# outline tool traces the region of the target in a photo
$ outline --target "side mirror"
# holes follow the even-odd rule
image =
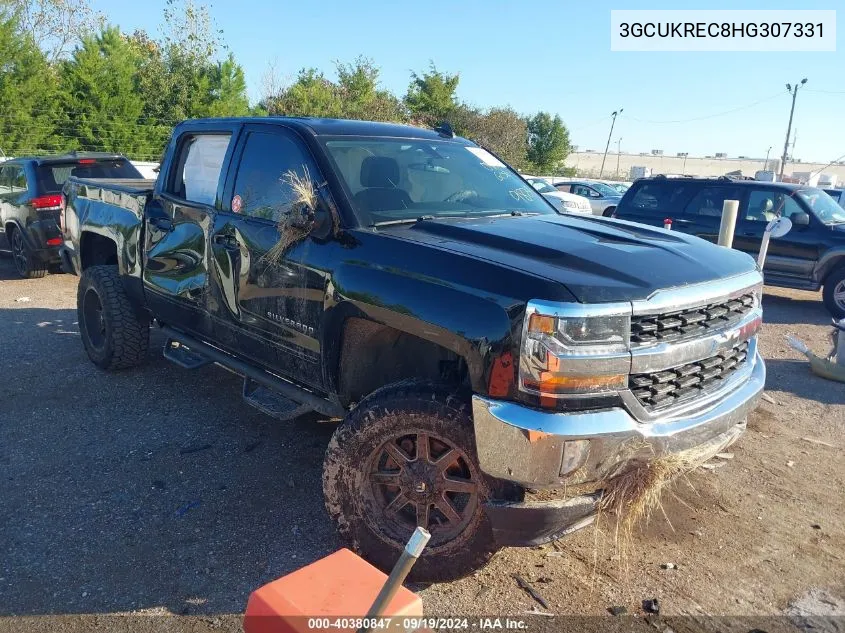
[[[326,198],[326,192],[318,190],[318,194],[316,198],[316,207],[313,211],[313,222],[310,233],[311,238],[318,242],[327,240],[334,235],[337,227],[336,214],[331,201]]]
[[[810,220],[809,215],[805,212],[794,213],[791,217],[792,225],[796,227],[805,227],[809,226]]]

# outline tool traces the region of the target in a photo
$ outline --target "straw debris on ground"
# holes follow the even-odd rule
[[[631,448],[632,457],[603,484],[603,493],[596,522],[597,526],[609,515],[615,515],[614,540],[617,549],[623,554],[631,541],[634,528],[642,522],[647,523],[655,512],[662,509],[662,498],[675,481],[702,465],[722,450],[725,446],[711,446],[699,447],[676,453],[646,454],[637,446]]]

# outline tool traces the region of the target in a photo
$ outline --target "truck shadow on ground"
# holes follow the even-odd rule
[[[770,294],[770,288],[766,286],[763,297],[763,320],[768,323],[787,324],[798,324],[803,323],[807,324],[824,325],[831,323],[831,317],[818,294],[801,293],[801,298],[797,298],[775,294]]]
[[[162,610],[183,614],[242,613],[250,591],[338,548],[334,531],[322,507],[321,474],[324,450],[334,426],[307,416],[290,423],[278,422],[249,407],[241,398],[239,378],[213,365],[192,372],[171,365],[158,354],[165,339],[154,330],[147,366],[116,373],[104,373],[88,362],[77,331],[75,310],[23,308],[0,310],[0,323],[6,346],[0,357],[0,400],[0,479],[3,483],[0,535],[6,554],[0,568],[0,615],[62,615]]]

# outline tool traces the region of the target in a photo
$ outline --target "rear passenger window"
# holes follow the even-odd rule
[[[182,142],[178,159],[171,177],[169,192],[188,201],[211,206],[215,204],[217,191],[223,163],[230,140],[230,134],[202,134],[188,137]]]
[[[625,211],[639,215],[647,215],[662,216],[681,213],[682,205],[689,193],[688,188],[681,184],[674,184],[670,182],[647,182],[638,187],[632,195],[625,195],[628,201],[625,205]],[[617,210],[617,217],[624,217],[624,213]]]
[[[751,192],[744,218],[746,222],[760,222],[767,223],[778,216],[790,217],[794,214],[804,212],[797,202],[785,193],[772,190],[757,190]]]
[[[741,191],[735,187],[704,187],[698,192],[686,206],[685,213],[687,216],[694,215],[721,218],[724,202],[726,200],[741,200]]]
[[[251,132],[248,137],[239,164],[233,195],[239,197],[241,202],[240,213],[254,217],[277,221],[291,209],[291,205],[299,199],[291,184],[291,177],[317,179],[317,172],[306,149],[301,146],[298,141],[284,133],[264,132]]]

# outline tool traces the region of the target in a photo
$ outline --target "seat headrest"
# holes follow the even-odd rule
[[[362,162],[361,166],[360,179],[362,186],[366,187],[383,188],[397,188],[400,180],[399,166],[396,160],[388,157],[374,156],[368,156]]]

